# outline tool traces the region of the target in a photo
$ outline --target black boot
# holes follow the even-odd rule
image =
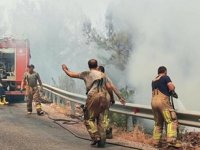
[[[106,132],[106,138],[108,139],[112,139],[113,137],[112,132],[112,128],[111,127],[107,129]]]
[[[37,111],[37,114],[40,115],[44,115],[44,111],[40,110],[42,111]]]
[[[100,138],[95,138],[97,139],[92,140],[91,144],[89,145],[94,146],[100,141]]]
[[[100,148],[104,148],[105,147],[106,139],[100,139],[102,140],[98,141],[98,145],[96,145]]]
[[[90,145],[93,146],[94,146],[99,142],[95,140],[96,141],[92,141]]]

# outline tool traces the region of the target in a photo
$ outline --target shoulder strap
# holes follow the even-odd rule
[[[36,71],[35,73],[35,77],[36,75],[37,79],[39,79],[39,75]]]
[[[97,81],[96,79],[94,82],[93,80],[93,82],[89,88],[87,89],[86,94],[87,95],[93,86]]]
[[[27,81],[27,82],[29,86],[29,75],[28,74],[30,73],[26,72],[26,76],[25,77]]]
[[[98,79],[94,80],[90,87],[87,89],[86,94],[87,95],[94,85],[95,84],[97,84],[97,89],[99,93],[100,88],[102,91],[103,85],[103,78],[107,77],[106,76],[103,72],[102,75],[100,79]]]
[[[98,92],[103,91],[103,86],[104,88],[103,83],[103,78],[99,79],[98,79],[94,81],[93,82],[90,87],[91,88],[87,89],[86,95],[87,95],[94,85],[95,84],[97,84],[97,88]]]

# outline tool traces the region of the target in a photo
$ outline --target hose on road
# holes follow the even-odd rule
[[[66,125],[67,124],[68,124],[70,125],[79,123],[82,121],[77,121],[70,119],[59,119],[53,118],[47,113],[49,112],[44,111],[48,118],[53,121],[53,122],[69,132],[76,137],[83,140],[91,141],[91,139],[84,137],[78,135],[66,127],[59,123],[59,121],[64,121]],[[124,145],[117,143],[109,142],[105,142],[108,144],[122,147],[127,148],[131,148],[131,149],[133,148],[139,150],[143,150],[140,148],[129,146]]]

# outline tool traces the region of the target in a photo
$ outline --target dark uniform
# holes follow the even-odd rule
[[[8,102],[6,100],[5,89],[4,91],[2,80],[0,77],[0,105],[8,104]]]
[[[171,80],[169,76],[165,75],[159,75],[161,76],[157,76],[152,82],[152,100],[151,105],[153,110],[154,118],[155,123],[153,133],[154,144],[156,145],[160,144],[161,140],[162,132],[164,123],[166,123],[167,133],[167,142],[169,143],[176,144],[177,134],[178,123],[177,118],[175,111],[172,106],[170,102],[170,93],[167,84],[172,81]]]

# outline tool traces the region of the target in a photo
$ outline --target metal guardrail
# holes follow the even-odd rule
[[[112,107],[111,105],[110,111],[127,115],[129,116],[128,118],[129,122],[132,121],[132,116],[153,120],[153,115],[152,110],[150,106],[140,105],[141,104],[126,103],[126,105],[124,106],[118,102],[116,102]],[[44,84],[43,87],[44,87],[45,95],[47,98],[55,103],[65,103],[66,101],[70,101],[71,103],[71,107],[75,106],[74,105],[74,103],[85,104],[86,98],[86,96],[65,91],[55,87],[50,86],[46,84]],[[176,111],[178,119],[179,124],[187,126],[197,127],[200,128],[200,112],[182,111]],[[72,113],[76,112],[75,111],[74,107],[73,109],[72,107]],[[131,129],[130,125],[128,128],[130,128],[127,130],[131,130]]]

